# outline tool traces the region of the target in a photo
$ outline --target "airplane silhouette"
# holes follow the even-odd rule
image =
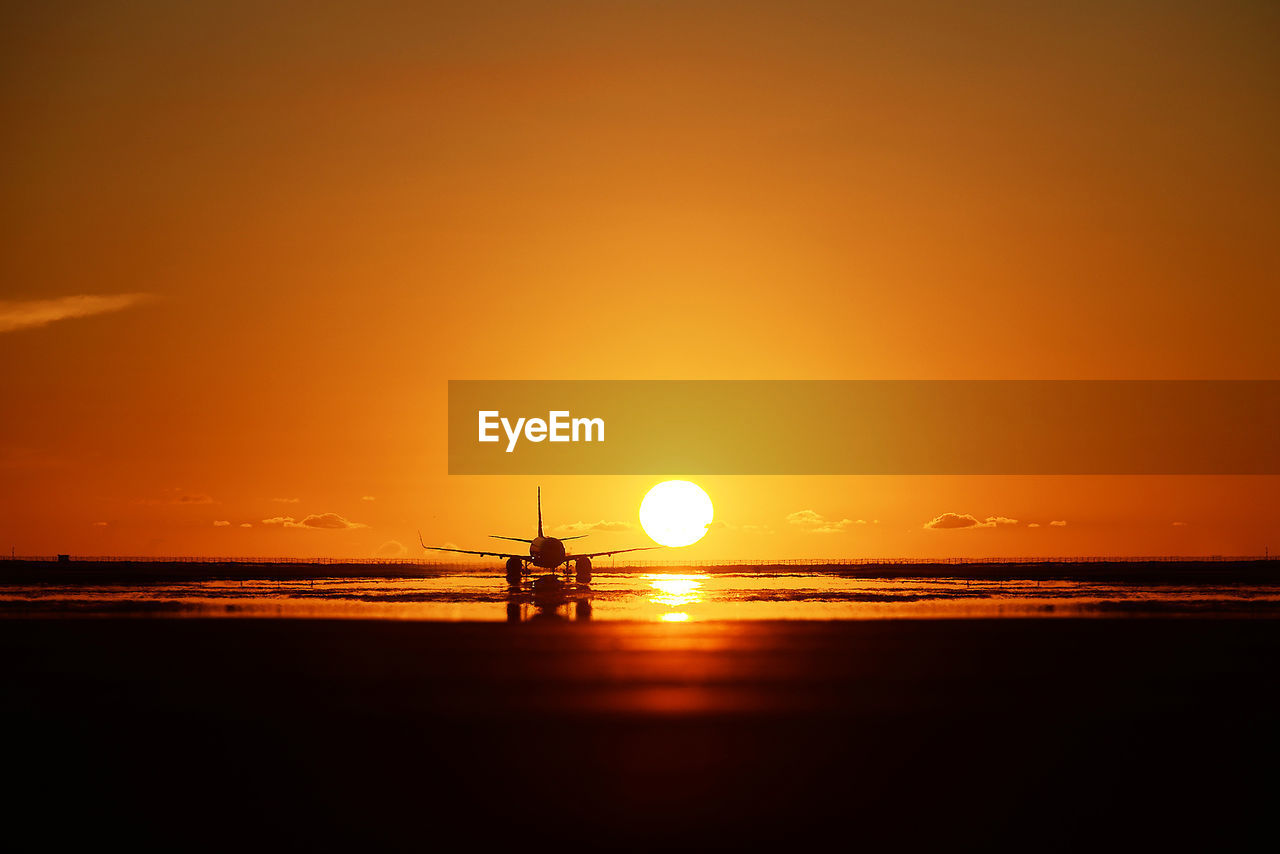
[[[537,537],[530,539],[498,535],[489,535],[494,538],[529,543],[529,555],[504,553],[493,551],[476,551],[445,547],[426,546],[419,531],[420,544],[425,549],[501,558],[505,560],[506,579],[511,585],[519,584],[523,576],[527,574],[530,566],[544,569],[553,570],[563,567],[565,573],[569,573],[569,564],[573,564],[577,583],[586,584],[590,582],[592,565],[591,558],[628,552],[658,548],[658,546],[626,548],[572,555],[567,552],[564,541],[581,538],[586,535],[558,538],[544,535],[539,486],[537,499],[538,515]]]

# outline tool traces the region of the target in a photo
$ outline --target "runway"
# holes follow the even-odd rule
[[[1270,828],[1278,750],[1274,662],[1280,659],[1280,622],[1267,619],[1105,619],[466,623],[371,620],[80,619],[0,620],[0,654],[7,663],[5,721],[10,736],[8,817],[66,842],[122,838],[141,845],[196,847],[260,843],[330,848],[388,844],[421,850],[448,844],[679,850],[811,846],[1075,847],[1100,843],[1237,842]]]

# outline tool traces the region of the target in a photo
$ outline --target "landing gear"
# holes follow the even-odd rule
[[[592,579],[592,563],[589,557],[570,557],[555,569],[533,580],[532,591],[546,593],[554,589],[561,592],[571,585],[570,578],[571,573],[578,586],[586,587]],[[525,560],[519,557],[513,556],[505,560],[505,578],[510,587],[519,588],[527,581],[530,568]]]
[[[512,557],[507,559],[505,565],[506,575],[506,579],[509,585],[518,586],[521,582],[524,570],[524,563],[519,557]]]

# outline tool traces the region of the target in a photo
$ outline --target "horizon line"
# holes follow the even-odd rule
[[[635,567],[816,566],[894,565],[1018,563],[1118,563],[1141,562],[1232,562],[1277,560],[1269,551],[1262,554],[1142,555],[1088,555],[941,557],[725,558],[687,560],[669,559],[637,560],[610,563],[609,567]],[[65,554],[0,556],[0,564],[24,562],[49,563],[219,563],[325,565],[410,565],[478,567],[492,565],[492,561],[470,560],[447,560],[407,557],[318,557],[181,555],[81,555]]]

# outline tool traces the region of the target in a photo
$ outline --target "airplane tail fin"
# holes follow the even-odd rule
[[[538,536],[543,537],[543,528],[541,508],[540,497],[540,485],[537,491],[538,523]]]

